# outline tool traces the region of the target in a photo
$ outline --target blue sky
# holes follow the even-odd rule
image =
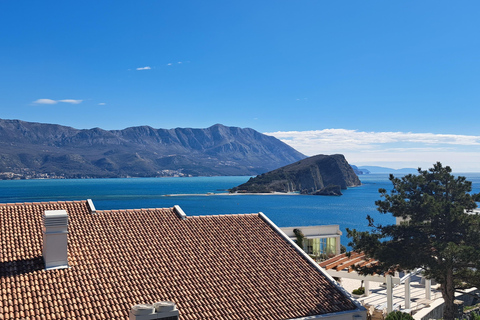
[[[427,167],[439,160],[458,171],[480,171],[480,136],[478,122],[480,114],[480,18],[480,2],[476,1],[283,1],[118,1],[0,1],[0,118],[61,124],[79,128],[121,129],[130,126],[147,125],[157,128],[191,127],[202,128],[218,123],[230,126],[249,127],[278,137],[307,155],[341,153],[353,164],[399,167]]]

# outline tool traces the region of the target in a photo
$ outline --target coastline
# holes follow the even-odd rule
[[[163,195],[161,196],[170,197],[191,196],[229,196],[254,195],[301,195],[300,193],[294,192],[285,193],[281,192],[261,193],[228,193],[224,192],[226,193],[210,193],[190,194],[169,194]]]

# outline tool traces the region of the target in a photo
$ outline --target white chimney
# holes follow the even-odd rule
[[[129,314],[129,320],[178,320],[179,312],[174,302],[164,301],[162,302],[157,302],[152,305],[148,304],[142,304],[133,306]]]
[[[185,220],[187,216],[186,215],[184,211],[183,211],[179,205],[175,205],[174,208],[174,210],[177,214],[182,220]]]
[[[87,199],[87,204],[89,208],[91,213],[96,213],[96,209],[94,205],[92,200],[91,199]]]
[[[43,217],[44,224],[43,229],[43,256],[45,263],[45,269],[59,269],[68,268],[67,238],[68,234],[68,213],[64,210],[45,210]]]

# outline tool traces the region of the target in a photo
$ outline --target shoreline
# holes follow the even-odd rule
[[[171,194],[161,195],[167,197],[190,196],[231,196],[252,195],[301,195],[300,193],[291,192],[287,193],[279,192],[273,192],[269,193],[211,193],[191,194]]]

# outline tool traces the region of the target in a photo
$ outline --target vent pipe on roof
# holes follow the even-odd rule
[[[148,304],[142,304],[133,306],[129,314],[129,320],[179,320],[179,312],[176,308],[175,303],[167,301],[157,302],[152,305]]]
[[[174,208],[174,210],[177,214],[182,220],[186,219],[186,215],[184,211],[183,211],[179,205],[175,205]]]
[[[68,213],[64,210],[45,210],[43,217],[43,256],[45,263],[45,269],[59,269],[68,268],[67,235],[68,237]]]
[[[96,209],[94,205],[92,200],[91,199],[87,199],[87,203],[89,208],[91,212],[92,213],[96,213]]]

